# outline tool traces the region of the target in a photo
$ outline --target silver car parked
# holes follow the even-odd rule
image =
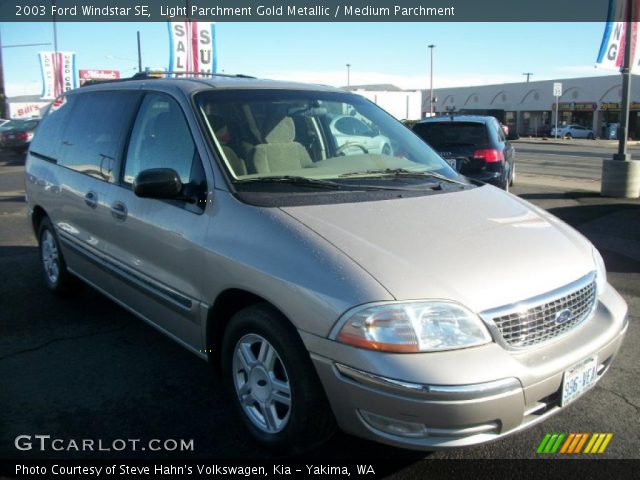
[[[363,97],[328,87],[264,81],[242,76],[201,78],[124,80],[84,87],[57,99],[39,125],[25,164],[29,215],[38,238],[45,283],[54,294],[73,294],[73,278],[80,278],[217,368],[232,396],[239,417],[256,439],[271,447],[290,450],[306,448],[330,437],[336,425],[351,434],[397,446],[427,450],[484,443],[533,425],[559,411],[594,385],[609,368],[627,330],[627,305],[607,281],[604,263],[596,249],[580,234],[550,214],[492,186],[466,180],[411,131]],[[330,123],[346,111],[389,140],[390,151],[372,152],[349,141],[349,155]]]

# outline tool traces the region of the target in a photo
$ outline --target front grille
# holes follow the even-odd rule
[[[569,293],[553,300],[539,303],[522,310],[494,317],[492,319],[507,345],[514,348],[526,348],[553,339],[571,330],[584,321],[592,311],[596,300],[596,286],[594,280],[586,285],[575,289]]]

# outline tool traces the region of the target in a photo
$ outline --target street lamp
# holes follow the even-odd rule
[[[429,115],[432,116],[433,114],[433,50],[435,46],[435,45],[431,44],[427,46],[430,50],[430,84],[429,107]]]
[[[347,87],[351,86],[350,85],[350,70],[351,64],[347,63],[346,65],[347,69]]]

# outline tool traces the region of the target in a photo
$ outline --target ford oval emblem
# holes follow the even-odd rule
[[[557,325],[561,325],[567,322],[571,317],[572,312],[571,309],[564,309],[556,314],[555,319],[556,326]]]

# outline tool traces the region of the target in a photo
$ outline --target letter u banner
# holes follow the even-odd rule
[[[73,89],[77,87],[75,71],[75,53],[71,52],[39,52],[40,61],[43,86],[42,95],[42,99],[54,99],[63,93]]]
[[[186,74],[205,73],[216,73],[216,66],[217,58],[215,44],[215,22],[197,22],[168,22],[170,45],[170,57],[168,71],[176,73],[185,72]]]
[[[611,70],[620,70],[623,65],[625,45],[625,40],[627,33],[626,23],[627,9],[629,4],[629,0],[609,0],[608,18],[596,63],[596,67]],[[640,0],[632,0],[633,4],[634,21],[632,24],[632,40],[631,44],[632,52],[632,73],[640,73],[640,48],[638,48],[638,25],[637,21],[640,13]]]
[[[600,454],[604,453],[613,436],[613,433],[547,433],[542,440],[536,451],[537,454]]]

